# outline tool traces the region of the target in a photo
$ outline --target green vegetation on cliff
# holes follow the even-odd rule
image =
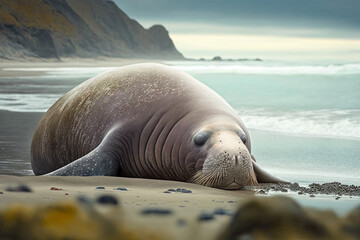
[[[111,1],[105,0],[12,0],[0,0],[0,58],[15,59],[26,57],[57,58],[64,57],[95,57],[100,56],[134,58],[182,59],[182,54],[178,52],[164,27],[157,24],[149,29],[143,28],[138,22],[130,18]]]

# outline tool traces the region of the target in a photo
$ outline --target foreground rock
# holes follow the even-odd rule
[[[0,213],[0,239],[23,240],[27,239],[38,240],[48,239],[57,240],[76,240],[80,239],[95,240],[130,239],[134,240],[141,239],[165,239],[144,229],[134,228],[126,225],[126,221],[123,219],[121,208],[114,206],[117,204],[95,204],[90,201],[77,200],[77,201],[62,202],[51,204],[46,206],[32,207],[25,205],[15,205],[8,208]],[[115,198],[107,196],[102,197],[104,198],[111,199],[113,203]]]
[[[275,239],[281,240],[294,239],[349,239],[360,239],[360,206],[343,218],[339,217],[331,211],[321,211],[313,209],[303,209],[300,205],[290,198],[281,196],[271,197],[255,198],[243,204],[234,216],[230,223],[219,238],[220,239]]]

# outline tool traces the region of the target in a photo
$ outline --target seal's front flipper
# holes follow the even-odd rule
[[[119,175],[120,169],[120,159],[121,157],[118,153],[122,146],[121,141],[118,141],[121,134],[121,124],[112,128],[106,135],[101,143],[92,151],[86,155],[54,171],[45,175],[48,176],[54,175],[61,176],[115,176]]]
[[[67,165],[45,175],[46,176],[114,176],[118,175],[119,169],[119,161],[113,158],[109,155],[102,151],[98,147],[91,152],[84,156],[72,162]]]
[[[280,178],[274,176],[264,170],[259,167],[255,161],[251,163],[253,164],[253,166],[256,176],[258,183],[291,183]]]

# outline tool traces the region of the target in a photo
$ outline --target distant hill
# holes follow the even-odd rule
[[[130,18],[112,1],[108,0],[0,0],[0,58],[17,59],[27,57],[50,58],[73,57],[95,57],[99,56],[133,58],[184,59],[183,55],[176,49],[166,29],[161,25],[155,25],[146,30],[137,21]]]

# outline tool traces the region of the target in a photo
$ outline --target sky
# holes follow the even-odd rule
[[[115,0],[119,7],[132,18],[136,20],[146,28],[156,24],[161,24],[165,26],[179,51],[189,58],[211,58],[218,55],[224,58],[258,58],[276,60],[301,61],[317,61],[338,63],[351,62],[360,62],[360,0],[225,0]]]

